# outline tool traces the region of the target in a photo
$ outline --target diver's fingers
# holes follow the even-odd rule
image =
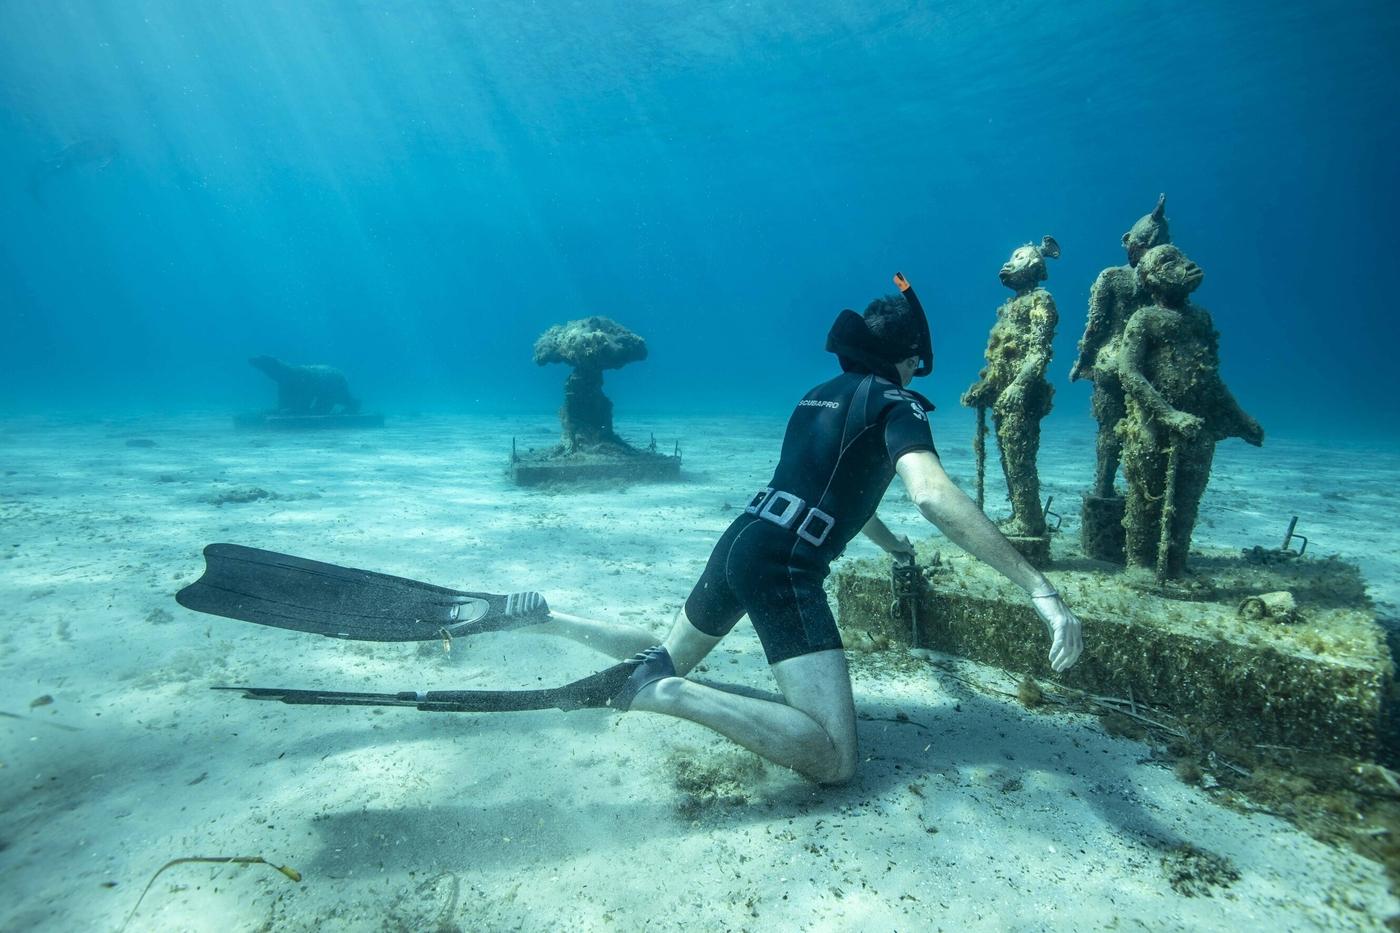
[[[1083,649],[1083,644],[1082,625],[1076,616],[1074,622],[1072,636],[1072,653],[1071,663],[1076,662],[1082,653]]]
[[[1072,618],[1071,624],[1065,626],[1063,632],[1064,636],[1062,649],[1059,657],[1060,671],[1066,670],[1076,663],[1082,651],[1082,637],[1078,620]]]

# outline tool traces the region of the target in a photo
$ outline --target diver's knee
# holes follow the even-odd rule
[[[855,776],[857,770],[855,760],[848,763],[844,763],[838,768],[830,779],[824,782],[829,786],[838,786],[847,784],[851,782]]]
[[[813,775],[814,779],[820,784],[833,786],[845,784],[852,780],[857,770],[858,756],[854,741],[846,742],[829,739],[831,745],[823,757],[820,773]]]
[[[854,754],[847,756],[838,754],[828,761],[820,774],[814,776],[817,782],[825,786],[840,786],[848,783],[854,778],[857,768],[857,760]]]

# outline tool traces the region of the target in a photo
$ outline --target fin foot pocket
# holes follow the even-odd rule
[[[607,706],[621,711],[628,711],[636,697],[644,688],[659,680],[676,676],[673,659],[665,647],[659,645],[646,649],[624,664],[636,665],[634,669],[618,693],[609,700]]]
[[[549,612],[548,605],[544,597],[538,592],[530,591],[507,594],[504,612],[507,617],[541,616],[547,616]]]

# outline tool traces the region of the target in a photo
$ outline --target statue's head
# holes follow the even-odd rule
[[[1165,306],[1178,306],[1184,303],[1189,295],[1198,288],[1204,277],[1204,272],[1198,265],[1187,258],[1177,247],[1170,245],[1160,245],[1145,251],[1137,266],[1137,275],[1154,299]]]
[[[1161,194],[1156,205],[1152,211],[1135,222],[1128,232],[1123,234],[1122,243],[1127,252],[1129,265],[1136,267],[1145,253],[1151,248],[1171,242],[1165,210],[1165,194]]]
[[[1045,236],[1039,245],[1029,244],[1017,248],[1006,263],[1001,268],[999,275],[1001,282],[1007,287],[1020,293],[1035,287],[1038,283],[1048,278],[1046,258],[1057,259],[1061,255],[1059,246],[1053,237]]]

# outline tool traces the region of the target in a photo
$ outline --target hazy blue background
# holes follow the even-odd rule
[[[1216,315],[1229,382],[1271,431],[1392,431],[1400,411],[1394,290],[1400,3],[951,3],[492,2],[309,0],[0,0],[0,409],[13,412],[259,407],[272,393],[243,361],[254,352],[341,366],[373,408],[553,410],[565,372],[532,365],[531,342],[549,323],[593,313],[610,315],[647,337],[652,359],[608,378],[620,410],[778,411],[832,368],[821,342],[834,313],[886,290],[895,268],[908,273],[933,313],[940,370],[920,387],[948,411],[975,374],[995,307],[1006,295],[995,274],[1013,247],[1050,232],[1065,248],[1049,280],[1063,316],[1053,370],[1061,413],[1087,419],[1088,388],[1064,383],[1095,273],[1122,260],[1119,235],[1166,190],[1174,237],[1208,272],[1198,299]],[[44,161],[79,140],[111,141],[115,158],[49,175]]]

